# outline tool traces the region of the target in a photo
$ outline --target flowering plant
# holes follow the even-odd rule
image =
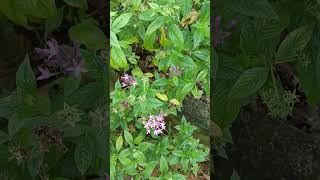
[[[111,150],[110,179],[119,179],[131,178],[140,179],[185,179],[189,176],[202,178],[203,174],[209,174],[201,168],[201,164],[206,166],[208,158],[208,148],[192,137],[193,131],[198,129],[189,123],[181,113],[185,96],[191,96],[197,99],[205,98],[210,96],[210,90],[209,66],[210,62],[209,51],[209,22],[210,16],[209,1],[204,0],[196,2],[191,1],[143,1],[121,1],[113,0],[111,4],[111,15],[110,19],[111,25],[110,39],[111,51],[110,63],[115,75],[111,95],[111,122],[110,126],[112,131],[111,138]]]
[[[1,179],[19,180],[26,179],[66,179],[82,179],[103,177],[109,163],[106,155],[108,151],[107,131],[106,94],[107,75],[106,36],[102,30],[106,20],[99,20],[106,15],[102,12],[94,11],[94,16],[90,15],[93,9],[97,9],[93,1],[85,1],[23,0],[2,0],[0,4],[1,24],[5,22],[6,26],[1,26],[1,29],[11,28],[10,40],[21,42],[22,51],[18,47],[11,51],[24,55],[17,58],[19,67],[15,69],[16,87],[12,89],[1,84],[1,87],[7,87],[10,92],[0,91],[0,169]],[[11,37],[18,36],[22,39],[15,39]],[[3,61],[1,52],[1,66]],[[9,62],[14,58],[8,58]]]

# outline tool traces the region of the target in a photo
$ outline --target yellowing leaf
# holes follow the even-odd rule
[[[158,93],[154,94],[161,100],[164,101],[168,101],[168,97],[164,94]]]
[[[180,102],[176,99],[171,99],[170,102],[172,104],[175,106],[179,106],[180,104]]]
[[[195,11],[191,11],[189,15],[182,19],[181,24],[183,26],[189,25],[191,24],[198,18],[199,14],[199,13]]]
[[[145,73],[144,75],[150,78],[154,77],[155,76],[151,73]]]

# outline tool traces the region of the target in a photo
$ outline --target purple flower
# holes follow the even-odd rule
[[[180,76],[182,72],[180,68],[177,66],[171,66],[169,69],[169,74],[171,77],[174,76]]]
[[[121,86],[123,87],[132,86],[136,86],[137,84],[137,82],[133,76],[129,76],[128,74],[124,74],[120,79],[121,79]]]
[[[236,25],[237,24],[235,20],[231,20],[226,27],[224,31],[221,27],[221,18],[222,17],[218,16],[216,18],[215,16],[214,23],[213,40],[214,47],[216,47],[218,44],[222,44],[227,37],[231,35],[231,32],[228,32],[233,29]]]
[[[48,49],[35,48],[35,52],[38,54],[40,58],[47,58],[49,60],[52,58],[57,56],[59,52],[59,46],[56,40],[51,38],[47,43]]]
[[[79,78],[81,73],[89,72],[84,68],[84,64],[83,60],[80,60],[80,62],[78,62],[74,59],[72,59],[73,64],[72,66],[65,69],[65,71],[70,72],[71,72],[75,75],[73,76],[78,79]]]
[[[55,39],[50,39],[47,43],[48,48],[47,49],[35,48],[35,52],[37,53],[40,58],[44,59],[44,63],[41,65],[41,69],[39,68],[38,68],[41,73],[40,78],[39,76],[38,80],[46,79],[54,75],[63,74],[61,73],[68,74],[72,74],[75,78],[79,78],[81,73],[89,72],[84,68],[84,62],[81,56],[80,49],[77,43],[73,43],[73,47],[71,48],[64,48],[60,47]],[[49,72],[52,71],[53,73]]]
[[[57,74],[54,73],[52,73],[47,69],[49,68],[44,67],[46,68],[43,68],[39,66],[38,67],[39,72],[40,70],[41,75],[37,77],[37,80],[42,80],[47,79]]]
[[[161,114],[160,114],[156,116],[152,115],[150,115],[148,116],[148,120],[143,123],[146,130],[147,134],[150,134],[152,130],[153,132],[153,134],[157,136],[160,134],[162,134],[166,127],[165,128],[164,116]]]

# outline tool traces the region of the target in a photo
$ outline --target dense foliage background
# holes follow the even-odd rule
[[[192,136],[198,128],[189,122],[193,121],[185,118],[181,112],[184,107],[183,103],[187,97],[207,101],[210,96],[210,82],[209,75],[210,55],[209,51],[210,43],[210,30],[209,26],[210,18],[210,2],[205,0],[196,1],[188,0],[166,0],[162,1],[142,0],[126,1],[112,0],[110,18],[111,23],[110,42],[111,47],[110,62],[112,71],[111,98],[111,156],[110,173],[111,179],[206,179],[210,178],[208,172],[208,160],[209,147],[205,146],[196,138]],[[205,132],[208,139],[210,134]],[[209,123],[205,120],[204,124]]]
[[[106,98],[107,70],[106,61],[108,57],[106,34],[106,1],[66,0],[1,0],[0,5],[0,32],[1,41],[0,66],[0,86],[1,90],[0,97],[0,152],[1,156],[0,165],[0,179],[20,180],[27,179],[104,179],[108,161],[108,150],[106,114]]]
[[[320,56],[319,51],[320,44],[319,33],[320,2],[316,0],[299,1],[291,0],[241,0],[237,1],[227,0],[213,2],[213,44],[214,48],[213,59],[216,82],[214,86],[213,111],[214,125],[217,133],[214,139],[214,152],[225,158],[229,157],[223,147],[233,142],[230,130],[234,121],[244,117],[238,115],[251,108],[251,114],[260,114],[261,121],[265,118],[284,122],[306,133],[315,134],[319,117],[313,117],[312,113],[317,113],[320,98],[319,89],[320,82],[319,69]],[[308,177],[299,173],[299,177]],[[274,149],[280,148],[280,144]],[[255,131],[249,129],[245,131]]]

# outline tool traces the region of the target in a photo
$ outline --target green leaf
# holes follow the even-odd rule
[[[201,60],[205,61],[209,61],[210,57],[210,52],[208,50],[202,49],[204,50],[200,50],[192,52],[192,56],[193,55],[200,59]]]
[[[181,8],[181,13],[183,16],[184,17],[188,15],[192,9],[193,3],[193,1],[191,0],[179,0],[178,3],[181,7],[180,10]]]
[[[150,21],[155,19],[157,15],[153,10],[149,9],[147,10],[146,10],[142,12],[138,15],[139,19],[143,20],[144,21]]]
[[[23,96],[27,95],[31,95],[35,94],[37,87],[36,79],[31,66],[30,64],[29,57],[27,54],[24,60],[20,65],[17,71],[16,76],[16,83],[18,95]]]
[[[161,100],[164,101],[168,101],[168,97],[164,94],[158,93],[154,94]]]
[[[200,28],[197,28],[194,32],[193,39],[193,43],[195,49],[204,39],[204,35]]]
[[[268,78],[269,73],[269,69],[262,67],[258,67],[247,70],[243,73],[236,82],[232,88],[229,94],[229,98],[234,99],[239,99],[247,97],[253,94],[261,88],[265,83]]]
[[[70,6],[83,9],[87,9],[88,7],[87,0],[64,0],[64,2],[68,4]]]
[[[300,63],[297,67],[297,74],[299,81],[300,84],[303,91],[306,96],[308,102],[312,107],[316,107],[320,100],[320,93],[319,95],[320,88],[318,84],[317,83],[316,75],[315,66],[313,66],[313,64],[308,65],[308,67],[303,67]]]
[[[199,81],[205,80],[206,77],[208,72],[206,71],[208,70],[203,70],[200,72],[199,73],[197,76],[196,80]]]
[[[68,104],[73,105],[77,105],[77,109],[78,108],[85,110],[88,110],[92,108],[95,104],[97,102],[103,98],[105,94],[105,85],[99,82],[93,82],[86,84],[77,89],[71,96],[67,98],[67,100]]]
[[[111,47],[121,48],[119,42],[115,33],[111,31],[110,34],[110,43]]]
[[[111,27],[111,31],[115,32],[116,33],[120,31],[122,27],[123,28],[125,26],[126,26],[130,19],[132,15],[132,13],[125,13],[123,14],[122,14],[113,21]]]
[[[76,146],[74,154],[75,162],[78,169],[81,173],[83,175],[85,175],[86,172],[89,168],[93,159],[93,150],[92,145],[86,135],[86,137],[82,139],[80,143]]]
[[[298,52],[303,50],[309,41],[310,41],[312,33],[310,26],[303,26],[290,33],[280,45],[276,54],[276,61],[279,62],[287,60],[291,60],[295,58],[296,58]]]
[[[191,90],[194,86],[194,83],[189,83],[185,85],[182,89],[182,94],[186,94],[191,91]]]
[[[181,31],[177,25],[173,24],[168,27],[168,33],[169,37],[176,48],[177,47],[178,49],[182,49],[184,44],[184,40],[183,35]]]
[[[118,157],[119,160],[121,164],[126,165],[124,166],[129,165],[133,162],[128,158],[124,157]]]
[[[18,5],[17,1],[9,0],[1,0],[0,3],[0,12],[5,15],[8,19],[19,25],[26,27],[27,29],[31,29],[31,28],[28,24],[28,20],[27,16],[23,13],[23,9],[20,7]]]
[[[116,150],[119,152],[122,147],[123,143],[123,140],[122,135],[120,135],[117,140],[116,143]]]
[[[164,22],[164,17],[159,17],[153,21],[148,27],[146,31],[146,36],[150,36],[152,33],[158,29],[163,26]]]
[[[115,47],[111,49],[111,53],[110,58],[111,67],[112,67],[118,70],[127,68],[128,66],[127,60],[125,55],[121,48],[117,48]]]
[[[143,152],[147,150],[150,146],[150,143],[146,142],[143,142],[138,145],[138,149]]]
[[[106,44],[107,40],[105,35],[101,29],[100,29],[96,26],[88,22],[84,22],[79,24],[78,24],[70,28],[68,33],[71,39],[85,45],[88,48],[94,50],[98,50],[106,48]]]
[[[9,136],[4,132],[0,130],[0,144],[7,142],[9,140]]]
[[[154,169],[158,163],[158,161],[152,161],[148,163],[145,170],[142,172],[142,174],[145,178],[149,178],[151,175]]]
[[[61,9],[58,9],[55,13],[51,15],[46,19],[45,26],[45,32],[48,34],[52,33],[55,30],[61,25],[63,18],[64,8],[59,8]]]
[[[160,163],[160,170],[162,174],[163,174],[167,173],[169,169],[167,160],[166,159],[164,156],[161,156]]]
[[[126,157],[130,156],[131,152],[129,148],[127,148],[123,150],[119,153],[118,157]]]
[[[142,77],[143,75],[143,73],[140,67],[136,66],[138,67],[136,67],[131,71],[132,75],[138,77]]]
[[[257,1],[255,0],[238,0],[235,4],[233,0],[225,0],[224,3],[224,7],[227,7],[225,11],[232,11],[245,16],[260,18],[279,19],[279,18],[277,14],[273,9],[273,8],[267,0],[261,0]]]
[[[133,3],[134,7],[138,7],[140,4],[142,0],[132,0],[132,5]]]
[[[40,154],[32,154],[30,158],[29,158],[27,162],[27,166],[28,170],[34,180],[36,176],[37,176],[39,172],[42,155]]]
[[[133,144],[133,138],[131,134],[129,134],[131,133],[126,130],[124,130],[124,135],[125,141],[129,144]]]
[[[183,171],[186,172],[187,172],[189,164],[189,159],[183,158],[181,162]]]
[[[138,145],[138,144],[142,142],[145,137],[145,132],[143,131],[141,131],[138,136],[134,139],[134,144]]]

